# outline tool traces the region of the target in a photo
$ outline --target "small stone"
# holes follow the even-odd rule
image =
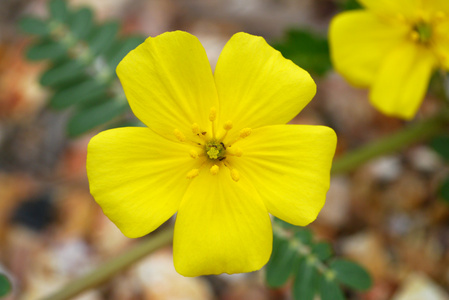
[[[171,251],[166,248],[154,253],[139,263],[133,270],[134,274],[143,286],[144,299],[161,300],[169,299],[186,300],[210,300],[214,298],[210,287],[205,280],[200,277],[185,277],[177,273],[173,264],[173,255]]]
[[[430,278],[423,274],[417,273],[412,273],[406,277],[399,289],[393,297],[392,300],[449,300],[449,295],[442,288],[433,282]]]
[[[416,147],[411,150],[408,154],[409,159],[411,163],[418,171],[425,172],[431,172],[436,170],[441,167],[443,164],[442,160],[435,151],[425,146],[419,146],[421,147]]]
[[[105,257],[112,257],[121,253],[135,240],[128,238],[120,231],[116,225],[105,216],[100,209],[97,213],[97,218],[94,224],[95,228],[92,232],[90,239],[92,241],[93,247],[101,255]]]
[[[330,188],[327,194],[326,202],[317,219],[317,222],[326,224],[332,226],[339,227],[343,225],[348,219],[348,215],[350,207],[350,182],[347,177],[343,176],[336,176],[331,178]]]
[[[388,274],[389,259],[385,250],[385,248],[380,237],[374,232],[366,231],[368,232],[361,232],[343,239],[341,246],[344,255],[363,265],[374,278],[383,278]]]
[[[401,175],[403,170],[401,162],[400,157],[396,156],[386,156],[374,160],[369,163],[368,167],[375,178],[380,181],[389,182],[393,181]]]

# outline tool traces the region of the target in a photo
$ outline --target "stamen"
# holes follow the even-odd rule
[[[230,147],[235,143],[241,139],[243,139],[247,137],[252,133],[252,129],[250,128],[245,128],[241,130],[240,133],[239,137],[233,141],[234,142],[228,144],[228,147]]]
[[[241,148],[239,147],[228,147],[227,150],[227,154],[234,156],[241,157],[243,153]]]
[[[397,13],[396,18],[398,21],[403,23],[406,22],[406,19],[404,15],[402,14],[398,14]]]
[[[212,123],[213,122],[216,120],[217,112],[216,108],[214,107],[213,106],[210,110],[209,119]]]
[[[252,129],[250,128],[245,128],[240,131],[240,136],[241,138],[245,138],[249,136],[252,132]]]
[[[236,182],[238,182],[240,178],[238,170],[235,169],[231,169],[231,178]]]
[[[189,153],[192,158],[195,159],[199,157],[197,156],[199,156],[197,151],[193,149],[189,151]]]
[[[220,141],[223,141],[226,136],[227,136],[228,132],[228,131],[232,129],[233,125],[232,121],[229,120],[224,123],[223,128],[225,131],[224,135],[220,138]]]
[[[240,177],[238,170],[234,169],[230,166],[229,162],[224,162],[224,165],[228,168],[230,169],[230,173],[231,177],[235,182],[239,181]]]
[[[174,129],[174,132],[173,132],[175,136],[180,142],[184,142],[186,140],[184,134],[180,131],[178,129]]]
[[[214,139],[215,137],[215,122],[217,114],[217,111],[215,107],[213,107],[210,109],[209,120],[211,121],[212,125],[212,135]]]
[[[200,133],[200,128],[198,124],[197,123],[193,123],[192,126],[192,130],[193,134],[197,135],[198,134]]]
[[[223,128],[227,131],[231,130],[233,128],[233,124],[232,121],[229,120],[225,122],[223,126]]]
[[[418,32],[414,31],[413,30],[410,34],[410,39],[411,37],[412,41],[416,42],[420,40],[420,36]]]
[[[442,11],[438,11],[437,13],[436,11],[435,18],[437,21],[441,21],[445,19],[447,17],[446,13]]]
[[[213,165],[210,169],[210,173],[213,175],[217,175],[219,171],[219,166],[215,165]]]
[[[417,15],[419,16],[419,20],[424,23],[428,23],[429,21],[429,17],[430,17],[425,11],[421,10],[419,10]]]
[[[188,178],[186,179],[192,179],[198,176],[199,174],[199,169],[192,169],[192,170],[188,172],[186,177]]]

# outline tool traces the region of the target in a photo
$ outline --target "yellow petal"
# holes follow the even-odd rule
[[[348,12],[337,15],[331,22],[329,34],[331,54],[332,61],[335,68],[342,76],[352,84],[359,87],[367,87],[371,85],[374,80],[380,64],[384,58],[386,54],[393,50],[397,45],[407,38],[407,34],[409,30],[405,24],[395,24],[395,27],[370,12],[361,10]]]
[[[195,161],[189,155],[190,148],[186,145],[169,141],[147,128],[119,128],[102,132],[92,138],[88,146],[87,163],[87,171],[91,193],[104,212],[127,237],[140,237],[152,231],[158,227],[175,213],[190,181],[186,177],[187,172],[194,168]]]
[[[295,225],[304,226],[315,220],[325,201],[326,194],[329,188],[331,165],[336,146],[336,134],[331,128],[323,126],[293,125],[276,125],[256,129],[249,138],[236,143],[243,150],[243,156],[239,158],[231,157],[230,162],[236,169],[240,170],[240,177],[249,179],[261,196],[269,212],[275,216],[287,222]]]
[[[445,0],[427,0],[422,2],[425,9],[433,13],[444,12],[442,13],[448,14],[449,12],[449,1]]]
[[[358,0],[363,6],[379,15],[393,17],[395,17],[401,14],[405,17],[409,17],[414,18],[419,11],[423,8],[423,2],[430,0]]]
[[[219,58],[215,72],[215,80],[220,101],[219,118],[222,123],[231,120],[236,131],[248,127],[254,128],[271,124],[283,124],[289,121],[298,114],[313,97],[316,92],[316,86],[309,74],[291,61],[284,58],[280,52],[269,46],[263,38],[243,33],[237,33],[226,44]]]
[[[429,81],[433,70],[436,64],[436,57],[426,48],[410,43],[406,43],[401,45],[386,57],[380,68],[373,86],[370,92],[370,99],[372,104],[383,113],[405,119],[410,119],[414,117],[426,93]]]
[[[212,72],[204,49],[197,38],[185,32],[177,31],[162,34],[154,38],[150,37],[142,44],[128,54],[120,63],[117,68],[117,73],[123,86],[126,96],[135,115],[151,129],[167,137],[174,138],[172,133],[175,128],[182,131],[186,134],[190,133],[192,124],[196,123],[204,130],[209,130],[210,123],[208,117],[211,107],[218,105],[217,96]]]
[[[194,179],[181,203],[177,216],[175,227],[173,251],[174,251],[174,264],[177,271],[184,276],[196,276],[210,274],[250,272],[262,268],[270,257],[272,245],[272,231],[270,219],[267,211],[257,192],[252,188],[247,179],[242,179],[237,182],[233,181],[227,169],[223,168],[215,175],[211,175],[208,170],[202,170],[199,176]]]
[[[446,70],[449,70],[449,11],[447,19],[440,23],[436,26],[434,32],[435,36],[433,40],[434,40],[434,48],[437,54],[439,61],[441,67]]]

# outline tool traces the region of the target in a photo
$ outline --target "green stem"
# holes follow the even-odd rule
[[[58,291],[43,299],[48,300],[62,300],[69,299],[85,291],[96,287],[103,283],[121,271],[125,269],[147,255],[164,246],[170,244],[173,238],[173,228],[171,227],[147,238],[139,244],[118,257],[110,260],[99,267],[90,273],[80,278],[70,282]]]
[[[313,264],[318,271],[322,274],[326,274],[331,272],[328,267],[313,254],[311,248],[307,245],[303,243],[298,239],[292,238],[288,231],[284,229],[273,221],[272,227],[273,225],[273,234],[287,241],[290,248],[294,249],[299,255],[307,258],[311,264]]]
[[[400,131],[382,139],[376,140],[356,150],[350,152],[336,159],[333,164],[332,170],[332,174],[336,174],[348,172],[371,159],[400,150],[414,143],[426,140],[440,133],[449,122],[449,112],[446,110],[432,118],[426,119],[412,124]]]

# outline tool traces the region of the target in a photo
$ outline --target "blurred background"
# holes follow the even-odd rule
[[[104,215],[89,193],[85,167],[86,149],[89,139],[105,126],[77,130],[73,120],[74,108],[56,110],[48,105],[54,90],[42,85],[41,74],[49,67],[47,61],[26,59],[27,48],[36,40],[19,30],[17,23],[24,14],[48,18],[47,1],[1,0],[0,5],[0,267],[12,280],[15,291],[4,299],[39,299],[129,248],[139,241],[126,238]],[[326,204],[315,223],[309,226],[317,239],[331,242],[336,255],[352,259],[366,268],[374,280],[371,290],[362,293],[347,292],[348,299],[375,300],[389,299],[402,300],[416,299],[449,300],[449,203],[438,195],[439,184],[449,171],[447,164],[427,144],[416,144],[401,152],[372,160],[348,174],[333,176]],[[312,74],[318,86],[317,96],[292,123],[329,125],[339,134],[337,157],[342,153],[401,129],[405,122],[380,114],[368,102],[367,91],[353,88],[331,69],[326,38],[329,22],[338,11],[358,6],[354,1],[320,0],[117,0],[100,1],[88,0],[69,0],[69,7],[92,7],[97,23],[115,20],[121,24],[119,36],[136,35],[147,37],[178,29],[187,31],[197,36],[204,45],[213,68],[224,45],[234,33],[242,31],[261,36]],[[167,246],[149,256],[100,287],[86,292],[77,298],[85,300],[114,299],[201,299],[245,300],[292,299],[290,282],[279,288],[271,289],[265,284],[264,271],[247,274],[226,275],[186,278],[176,273],[173,267],[171,247]],[[438,99],[430,93],[422,105],[418,119],[433,115],[438,109]],[[134,122],[130,114],[125,121]]]

